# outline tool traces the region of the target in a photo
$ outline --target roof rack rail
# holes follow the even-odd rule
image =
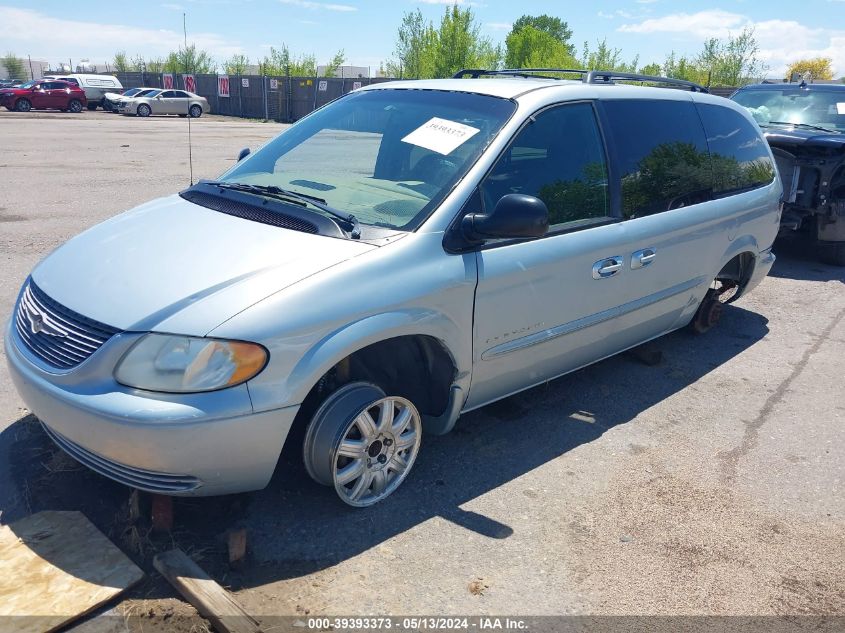
[[[637,81],[653,83],[661,83],[689,88],[693,92],[709,93],[708,89],[694,82],[685,80],[666,77],[646,75],[635,73],[620,72],[616,71],[592,70],[584,78],[585,83],[611,83],[616,80],[631,81]]]
[[[586,75],[589,71],[582,69],[539,68],[521,68],[519,69],[501,69],[497,70],[481,69],[463,69],[454,74],[453,78],[459,79],[467,76],[474,79],[483,76],[500,76],[535,77],[540,76],[536,73],[571,73],[575,74]]]
[[[697,83],[681,79],[615,71],[555,68],[523,68],[521,69],[504,69],[496,70],[474,69],[462,69],[452,76],[457,79],[467,77],[475,79],[484,76],[537,77],[550,78],[539,73],[577,74],[581,76],[581,81],[585,83],[611,83],[617,80],[656,83],[686,88],[691,91],[705,93],[709,92],[706,88]]]

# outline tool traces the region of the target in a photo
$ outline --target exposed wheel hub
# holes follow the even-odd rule
[[[381,453],[383,449],[384,445],[380,440],[377,440],[371,444],[368,449],[368,453],[371,458],[377,458]]]

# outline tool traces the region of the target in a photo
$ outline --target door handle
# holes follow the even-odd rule
[[[603,279],[611,277],[621,272],[624,263],[622,256],[612,256],[599,261],[594,264],[592,268],[592,275],[594,279]]]
[[[637,269],[646,267],[652,263],[656,257],[656,249],[654,248],[650,247],[634,252],[631,257],[631,269]]]

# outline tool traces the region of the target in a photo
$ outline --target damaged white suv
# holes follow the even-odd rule
[[[396,490],[411,471],[425,433],[446,433],[464,413],[692,323],[701,331],[714,323],[722,301],[747,292],[762,280],[775,260],[770,248],[778,229],[781,188],[766,141],[744,108],[684,82],[646,78],[687,90],[615,84],[631,76],[591,72],[575,80],[534,77],[524,71],[464,72],[471,78],[384,83],[358,90],[307,116],[221,176],[116,216],[69,241],[39,264],[22,289],[5,336],[6,353],[16,387],[56,444],[99,473],[139,489],[171,495],[216,495],[266,487],[286,441],[297,442],[309,474],[354,507],[372,505]]]

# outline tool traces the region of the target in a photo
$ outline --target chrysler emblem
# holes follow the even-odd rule
[[[44,325],[44,321],[43,317],[39,314],[33,314],[29,313],[30,324],[30,328],[33,334],[36,334],[42,331]]]
[[[41,334],[53,337],[64,338],[68,335],[49,323],[45,316],[35,308],[24,303],[21,307],[23,314],[29,322],[29,329],[34,334]]]

